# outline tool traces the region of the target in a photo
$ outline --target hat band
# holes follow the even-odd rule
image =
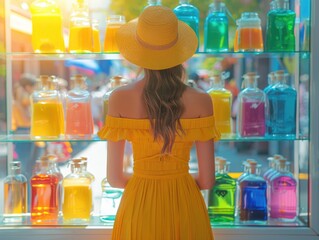
[[[139,34],[136,34],[136,38],[139,43],[144,47],[152,50],[165,50],[170,48],[176,44],[178,40],[178,35],[176,35],[176,38],[174,40],[167,44],[161,45],[153,45],[146,42],[141,39],[138,35]]]

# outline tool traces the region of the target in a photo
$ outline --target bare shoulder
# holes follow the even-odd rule
[[[206,92],[189,87],[187,87],[187,88],[183,95],[183,100],[185,107],[185,117],[204,117],[209,116],[213,114],[213,107],[211,97]]]
[[[139,103],[139,101],[141,97],[142,89],[139,82],[134,82],[127,85],[119,87],[112,92],[109,99],[108,114],[112,116],[118,117],[122,117],[128,115],[130,115],[130,111],[132,111],[132,109],[136,109],[136,107]]]

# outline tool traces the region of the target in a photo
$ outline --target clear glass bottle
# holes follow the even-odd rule
[[[291,222],[295,220],[297,216],[297,182],[293,175],[290,171],[290,164],[285,158],[281,158],[279,161],[277,173],[271,177],[269,187],[270,185],[270,199],[271,199],[270,203],[269,212],[270,218],[278,220]]]
[[[41,75],[38,84],[38,88],[32,93],[31,98],[31,137],[38,139],[54,139],[59,138],[63,136],[65,132],[64,125],[64,116],[63,105],[60,94],[56,87],[52,81],[52,78],[46,75]]]
[[[89,53],[93,52],[93,33],[89,13],[89,9],[87,4],[85,0],[75,0],[73,2],[72,11],[70,17],[70,21],[69,44],[69,52],[74,53]]]
[[[265,122],[267,102],[266,94],[261,90],[257,86],[257,80],[259,76],[252,72],[250,72],[244,75],[244,82],[245,88],[238,94],[239,107],[237,119],[237,132],[240,137],[264,136],[266,131]]]
[[[63,190],[64,194],[62,208],[63,215],[63,219],[64,223],[74,224],[87,223],[89,222],[91,217],[92,204],[92,180],[83,170],[83,163],[82,159],[73,159],[70,164],[71,173],[66,176],[63,181]]]
[[[267,93],[267,96],[269,104],[269,111],[267,117],[266,126],[268,135],[275,137],[294,137],[296,134],[296,121],[297,99],[297,94],[296,90],[287,84],[287,79],[289,75],[283,71],[277,71],[275,74],[277,83],[271,87]]]
[[[85,77],[81,75],[75,75],[70,79],[74,82],[73,87],[68,93],[66,99],[66,136],[70,139],[91,139],[93,132],[93,125],[94,125],[92,112],[91,105],[91,96],[90,92],[86,88]]]
[[[104,42],[104,47],[103,51],[107,53],[118,53],[119,51],[116,40],[116,35],[118,30],[122,25],[126,23],[126,21],[125,16],[121,15],[110,15],[109,17],[108,15],[106,22],[106,26]]]
[[[10,165],[8,176],[4,180],[4,192],[3,196],[4,196],[3,200],[4,206],[3,219],[4,223],[22,222],[27,211],[27,190],[28,186],[27,183],[27,179],[21,172],[21,161],[14,161],[9,163],[9,167]]]
[[[191,4],[190,5],[190,0],[179,0],[179,4],[176,8],[175,6],[174,10],[173,10],[176,15],[178,19],[184,22],[190,26],[193,29],[197,36],[197,37],[199,41],[199,28],[200,14],[198,8]]]
[[[235,215],[235,208],[236,200],[235,202],[236,190],[236,180],[230,177],[228,173],[229,171],[229,163],[223,158],[219,158],[218,163],[214,187],[209,191],[208,210],[209,215],[212,222],[233,222]]]
[[[273,0],[269,11],[267,15],[266,37],[265,46],[265,51],[295,51],[295,32],[294,34],[295,27],[295,23],[296,13],[289,9],[289,0]]]
[[[59,183],[59,177],[53,169],[54,163],[47,158],[42,158],[38,163],[38,169],[32,177],[30,183],[31,181],[31,220],[32,224],[57,224],[58,220],[59,210],[59,197],[58,193]]]
[[[258,15],[258,13],[254,12],[245,12],[241,14],[241,18],[236,21],[237,25],[237,28],[235,36],[234,47],[234,51],[237,52],[262,52],[264,48],[263,43],[262,31],[261,26],[261,21]]]
[[[146,7],[144,8],[151,6],[161,6],[162,5],[162,1],[160,0],[148,0],[147,3]]]
[[[228,27],[229,25],[227,16],[226,11],[227,10],[225,4],[219,0],[214,0],[214,2],[209,5],[209,11],[207,16],[205,20],[204,29],[204,52],[223,52],[228,51],[229,47],[228,38]]]
[[[61,9],[57,4],[55,0],[37,0],[33,1],[30,7],[31,12],[32,30],[32,44],[34,52],[39,53],[58,53],[65,52],[65,46],[63,36],[63,30]]]
[[[232,133],[232,120],[231,116],[232,108],[232,93],[224,87],[224,79],[222,75],[220,74],[216,74],[218,75],[213,75],[211,79],[212,84],[212,88],[210,88],[207,92],[211,97],[212,98],[213,106],[214,110],[215,122],[217,128],[221,134],[222,138],[226,137],[230,137]]]
[[[104,178],[101,183],[102,193],[100,209],[100,221],[107,223],[113,224],[113,223],[115,219],[116,215],[121,199],[123,193],[123,189],[115,188],[111,187],[107,180],[107,178]]]
[[[240,188],[240,196],[239,217],[240,221],[249,222],[263,222],[267,221],[268,217],[267,204],[267,184],[265,180],[260,176],[260,166],[255,162],[250,162],[249,174],[244,178],[242,180],[239,184]]]
[[[103,95],[103,113],[104,118],[105,118],[108,112],[108,108],[109,98],[114,89],[115,89],[126,84],[127,84],[127,79],[123,78],[122,76],[118,75],[119,76],[115,76],[110,79],[110,87],[107,92]],[[105,119],[104,120],[105,122]]]

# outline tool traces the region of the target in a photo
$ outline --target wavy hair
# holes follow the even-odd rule
[[[181,116],[184,110],[184,106],[181,100],[182,95],[186,88],[184,81],[186,75],[183,65],[179,65],[168,69],[160,70],[154,70],[144,69],[144,76],[146,81],[143,92],[143,97],[151,127],[153,132],[154,140],[162,140],[163,142],[162,153],[167,153],[171,152],[176,134],[184,134],[180,121]]]

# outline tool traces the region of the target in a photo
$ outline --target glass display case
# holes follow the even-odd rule
[[[39,1],[5,0],[0,3],[0,193],[0,235],[0,239],[111,239],[113,221],[123,189],[111,189],[105,178],[106,170],[107,142],[99,139],[96,133],[103,125],[109,95],[114,88],[136,80],[138,68],[128,63],[117,53],[106,53],[103,49],[106,30],[106,20],[112,11],[121,14],[109,6],[109,1],[90,1],[88,6],[78,6],[74,10],[70,1],[56,1],[63,20],[54,29],[60,28],[64,44],[59,40],[58,50],[52,52],[50,43],[42,45],[34,39],[35,26],[31,4]],[[216,102],[215,113],[221,110],[220,121],[229,121],[226,127],[221,122],[222,138],[216,143],[215,156],[219,158],[216,176],[219,196],[223,197],[222,178],[226,175],[231,178],[233,214],[230,218],[215,218],[218,200],[213,189],[202,192],[208,208],[215,239],[289,239],[319,239],[319,126],[319,111],[316,103],[319,90],[318,76],[319,50],[315,45],[319,40],[319,34],[313,28],[319,24],[319,3],[314,0],[303,0],[277,1],[289,4],[289,9],[295,13],[294,32],[294,50],[271,49],[264,44],[264,50],[248,49],[238,48],[236,41],[240,35],[236,30],[244,28],[248,24],[244,17],[254,18],[266,42],[267,14],[276,1],[242,1],[241,12],[235,12],[235,1],[225,1],[229,26],[229,50],[204,52],[204,23],[210,1],[201,2],[193,0],[192,5],[199,5],[200,17],[199,32],[200,44],[197,52],[185,65],[189,77],[188,85],[207,91]],[[67,112],[66,101],[69,91],[76,88],[75,78],[86,79],[79,89],[90,94],[90,107],[73,114],[72,123],[88,110],[93,116],[93,133],[74,137],[65,135],[63,131],[57,136],[36,137],[29,132],[35,119],[30,110],[35,107],[30,99],[33,92],[37,94],[37,102],[43,95],[52,107],[52,97],[62,100],[60,108],[53,107],[58,112]],[[33,212],[35,207],[34,198],[35,180],[44,182],[40,175],[44,170],[49,177],[58,200],[47,216],[45,221],[34,221],[36,215],[45,213]],[[90,210],[89,218],[64,221],[62,196],[66,186],[69,192],[80,188],[93,195],[91,199],[85,198],[86,210]],[[243,122],[257,120],[241,113],[246,105],[244,93],[248,87],[257,90],[263,95],[264,131],[259,125],[256,134],[245,129]],[[265,217],[254,219],[240,204],[255,192],[246,185],[252,186],[256,178],[244,178],[244,172],[259,176],[268,188],[265,192]],[[69,51],[70,28],[79,23],[77,16],[85,17],[84,28],[93,27],[85,33],[90,35],[92,46],[87,46],[83,49]],[[10,198],[9,179],[26,179],[26,209],[16,214],[9,210],[17,199]],[[265,178],[273,166],[270,160],[280,155],[285,159],[277,170],[294,181],[289,182],[295,189],[287,202],[278,198],[288,183],[281,179],[274,183],[275,175]],[[127,142],[125,154],[125,168],[131,172],[133,163],[131,146]],[[73,181],[76,177],[71,174],[70,167],[75,161],[81,173],[76,175],[85,175],[85,181]],[[287,88],[294,90],[286,99],[274,100],[277,95],[268,92],[282,91]],[[290,207],[294,213],[289,217],[281,215],[277,205]],[[190,171],[197,171],[196,153],[192,150],[190,158]],[[46,111],[36,125],[52,119],[52,112]],[[38,189],[47,201],[54,190]],[[178,1],[162,1],[163,5],[173,8],[178,5]],[[51,128],[56,123],[69,121],[61,115],[50,124]],[[63,185],[63,179],[72,180],[72,184]],[[88,18],[99,20],[88,24]],[[44,80],[48,89],[43,93]],[[249,108],[259,109],[260,103]],[[240,19],[236,26],[234,18]],[[254,112],[251,116],[257,116],[259,112]],[[293,112],[287,118],[289,109]],[[78,94],[72,99],[80,99]],[[224,116],[225,109],[230,112]],[[81,39],[79,30],[76,35]],[[285,101],[290,107],[284,107]],[[281,116],[283,120],[275,122]],[[272,83],[274,77],[278,82]],[[41,77],[42,85],[38,83]]]

